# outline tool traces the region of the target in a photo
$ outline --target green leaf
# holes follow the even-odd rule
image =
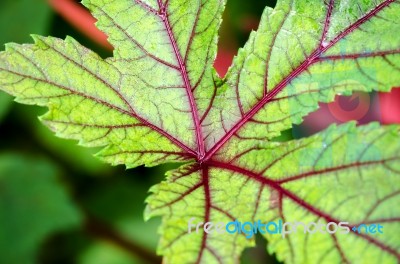
[[[129,73],[129,63],[122,61],[103,60],[94,53],[81,46],[73,38],[68,38],[64,41],[58,39],[35,36],[36,45],[23,45],[7,44],[7,52],[0,54],[1,63],[0,79],[8,81],[2,84],[3,89],[18,96],[16,100],[22,103],[48,105],[51,111],[41,118],[59,136],[66,138],[79,139],[81,145],[94,147],[108,145],[98,156],[114,164],[124,163],[129,167],[137,166],[142,164],[151,165],[167,161],[181,161],[187,158],[178,146],[182,146],[183,142],[192,140],[194,135],[188,134],[184,135],[183,127],[177,126],[171,117],[177,115],[183,123],[189,121],[189,114],[185,113],[176,98],[183,95],[184,89],[175,88],[174,75],[169,75],[152,88],[146,86],[137,75]],[[134,65],[149,74],[157,69],[155,65],[146,65],[143,61],[141,66]],[[157,106],[161,103],[144,98],[150,95],[164,100],[162,114]],[[139,113],[147,109],[146,116],[150,121],[143,118]],[[127,98],[133,99],[137,108],[133,110],[132,103]],[[177,140],[174,134],[181,135],[183,139]],[[149,109],[144,108],[149,103]],[[54,60],[49,60],[49,55]],[[176,95],[171,90],[177,91]]]
[[[35,159],[13,154],[0,154],[0,224],[2,228],[0,230],[0,252],[2,263],[32,263],[36,262],[37,252],[41,245],[48,236],[55,232],[78,226],[81,220],[81,214],[74,206],[65,188],[62,184],[57,176],[58,172],[52,164],[43,159]]]
[[[213,80],[215,72],[212,66],[216,56],[218,32],[225,0],[198,1],[194,0],[185,1],[175,0],[162,1],[158,0],[140,0],[112,2],[97,0],[84,0],[83,4],[87,6],[98,20],[97,26],[109,36],[109,42],[115,47],[114,56],[117,60],[121,59],[127,61],[126,66],[131,74],[138,74],[145,83],[147,93],[149,86],[155,86],[160,81],[166,87],[168,83],[167,77],[175,78],[173,83],[176,86],[186,88],[181,90],[166,90],[174,93],[176,96],[182,94],[180,98],[176,97],[178,104],[171,104],[182,111],[198,112],[198,116],[194,115],[189,115],[193,120],[187,124],[182,120],[177,118],[180,127],[185,126],[195,132],[193,125],[198,125],[200,117],[205,114],[212,99],[210,95],[214,90]],[[163,105],[170,101],[164,98],[161,104],[149,93],[146,100],[151,99],[153,104],[160,105],[163,111],[167,112]],[[138,66],[142,62],[148,65],[158,65],[149,72]],[[200,139],[196,142],[201,145]],[[133,67],[127,62],[132,62]],[[163,96],[161,93],[155,96]],[[187,130],[183,129],[187,135]]]
[[[355,225],[370,221],[383,222],[387,231],[377,237],[370,234],[318,234],[312,235],[294,234],[285,240],[269,234],[269,250],[288,263],[326,263],[360,262],[394,263],[400,261],[400,237],[395,235],[399,227],[398,192],[400,140],[398,127],[381,127],[376,124],[357,128],[352,124],[331,128],[310,138],[280,143],[271,140],[295,124],[299,124],[306,115],[318,108],[318,102],[331,102],[336,94],[350,94],[354,91],[387,91],[400,83],[400,28],[400,0],[361,1],[309,1],[279,0],[275,8],[265,8],[258,31],[251,33],[248,43],[240,50],[226,78],[219,78],[212,66],[216,51],[217,33],[225,0],[123,0],[119,1],[85,0],[85,4],[98,20],[97,26],[106,33],[115,49],[113,58],[103,59],[70,38],[64,40],[34,36],[35,45],[10,44],[0,55],[0,88],[17,97],[18,102],[49,107],[50,111],[41,118],[58,136],[79,140],[81,145],[92,147],[106,147],[97,155],[108,162],[132,167],[143,165],[151,166],[171,162],[186,162],[181,168],[168,174],[167,180],[153,188],[148,202],[147,217],[163,215],[159,252],[165,256],[165,263],[237,263],[243,248],[255,245],[253,240],[239,234],[210,235],[202,232],[188,234],[188,220],[195,216],[200,222],[273,220],[298,221],[348,222]]]
[[[303,234],[302,229],[284,238],[279,234],[267,234],[269,251],[277,253],[278,258],[286,263],[363,263],[367,260],[371,263],[395,263],[399,257],[400,241],[397,232],[400,226],[398,205],[400,201],[400,189],[398,178],[400,174],[399,162],[400,158],[399,130],[397,126],[382,128],[377,124],[356,128],[354,123],[338,127],[334,126],[314,136],[301,140],[279,143],[266,143],[250,151],[242,153],[229,162],[211,161],[202,167],[189,166],[169,174],[167,180],[151,189],[153,194],[148,200],[147,216],[164,216],[161,231],[162,236],[159,252],[166,256],[166,263],[236,263],[244,247],[254,246],[254,235],[246,239],[247,234],[212,233],[206,234],[200,225],[200,232],[196,232],[195,226],[188,234],[188,224],[193,217],[193,224],[209,222],[217,223],[222,222],[226,224],[232,221],[265,223],[274,221],[311,223],[319,221],[324,224],[331,222],[347,222],[350,227],[364,223],[380,223],[384,225],[384,233],[378,235],[350,233],[346,234]]]
[[[336,94],[350,95],[352,91],[387,91],[400,83],[400,28],[398,24],[400,5],[398,1],[332,1],[311,1],[305,2],[289,0],[280,0],[275,9],[266,8],[262,17],[259,29],[251,34],[248,42],[235,59],[233,65],[228,74],[223,94],[215,100],[213,107],[205,122],[206,145],[210,150],[208,156],[217,155],[219,148],[222,155],[235,155],[235,150],[250,149],[256,142],[276,137],[284,130],[291,128],[292,124],[300,124],[306,115],[316,110],[319,102],[332,102]]]
[[[149,166],[169,161],[181,161],[189,159],[187,154],[193,154],[197,145],[203,145],[198,132],[199,120],[192,90],[199,90],[197,98],[199,102],[205,101],[204,108],[212,98],[201,98],[209,93],[202,88],[204,80],[211,80],[213,72],[211,67],[216,51],[217,28],[223,5],[221,1],[209,1],[205,4],[189,4],[183,5],[178,1],[171,1],[168,7],[176,10],[168,20],[163,19],[164,13],[155,14],[152,5],[123,1],[118,4],[105,4],[101,1],[86,1],[85,3],[99,18],[99,24],[110,37],[110,42],[116,46],[115,58],[103,60],[95,54],[81,46],[70,37],[63,41],[52,38],[34,37],[36,44],[21,46],[11,44],[7,46],[8,52],[1,54],[0,78],[7,81],[1,84],[3,89],[16,96],[20,102],[50,106],[50,112],[42,118],[59,136],[77,139],[85,146],[108,146],[99,156],[114,164],[124,163],[129,167],[145,164]],[[172,39],[171,24],[187,30],[179,33],[179,39]],[[196,65],[199,61],[209,64],[207,73]],[[186,29],[187,20],[195,24],[192,28]],[[199,49],[205,42],[209,44],[206,50]],[[171,37],[170,45],[165,45],[166,37]],[[111,18],[109,12],[120,15]],[[199,38],[192,35],[199,31]],[[145,24],[146,31],[138,31],[143,28]],[[177,52],[178,48],[186,52]],[[126,56],[128,50],[132,55]],[[210,13],[206,10],[217,10]]]

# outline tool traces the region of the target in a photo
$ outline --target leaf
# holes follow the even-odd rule
[[[134,75],[128,74],[129,65],[124,65],[124,69],[120,68],[126,62],[120,62],[118,67],[107,60],[103,61],[97,55],[81,46],[70,37],[65,42],[54,38],[47,38],[35,36],[36,45],[20,46],[13,44],[6,45],[8,52],[1,54],[2,80],[7,79],[8,83],[2,83],[2,88],[18,95],[17,100],[23,103],[34,103],[40,105],[49,105],[51,111],[41,118],[59,136],[66,138],[79,139],[81,145],[94,147],[95,146],[110,145],[99,155],[113,164],[119,164],[123,162],[129,166],[135,166],[143,164],[151,165],[167,161],[188,159],[179,148],[183,143],[175,138],[174,134],[183,135],[182,128],[175,126],[174,122],[166,114],[170,111],[169,116],[177,115],[183,122],[190,122],[188,115],[181,111],[180,106],[173,102],[181,93],[175,94],[167,91],[172,89],[179,92],[178,88],[166,88],[166,86],[175,86],[173,76],[165,78],[165,86],[160,81],[159,85],[165,88],[161,90],[156,87],[144,89],[144,83]],[[146,94],[151,95],[151,90],[155,93],[160,93],[156,97],[166,99],[162,105],[164,112],[158,116],[157,100],[143,99]],[[158,127],[137,113],[145,104],[150,104],[145,117],[158,125]],[[139,104],[137,110],[133,109],[127,98],[135,98],[135,103]],[[154,65],[140,67],[145,72],[156,71]],[[183,136],[183,140],[188,141],[194,137],[190,134]],[[132,90],[133,83],[139,89]],[[162,125],[166,127],[167,131],[161,130]],[[48,61],[49,55],[55,61]]]
[[[43,159],[31,158],[14,154],[0,154],[0,224],[2,228],[0,230],[0,252],[2,263],[34,263],[40,246],[49,235],[57,231],[63,230],[78,226],[81,220],[81,215],[72,202],[65,188],[59,180],[57,176],[57,171],[52,164]]]
[[[399,127],[380,128],[378,124],[356,128],[354,124],[339,126],[332,126],[323,132],[305,139],[280,143],[267,143],[239,156],[229,162],[211,161],[199,168],[194,166],[184,168],[169,174],[167,180],[150,190],[154,193],[148,200],[147,217],[163,215],[162,236],[159,252],[167,257],[167,263],[236,263],[244,247],[254,246],[254,237],[247,239],[245,234],[235,234],[197,233],[193,226],[192,233],[188,234],[188,224],[193,216],[195,225],[200,222],[228,223],[237,219],[242,223],[260,221],[264,223],[280,219],[286,222],[300,221],[304,223],[316,222],[348,222],[348,226],[364,223],[383,223],[386,232],[377,236],[356,233],[344,234],[319,234],[305,235],[300,231],[283,239],[281,235],[267,235],[270,252],[276,252],[280,260],[290,263],[356,263],[367,260],[371,263],[395,263],[399,258],[400,241],[396,232],[400,226],[398,205],[400,201],[400,190],[398,180],[400,174],[399,159],[400,161]]]
[[[218,77],[212,66],[216,51],[217,32],[225,2],[221,0],[194,1],[168,0],[125,0],[119,1],[85,0],[85,4],[98,20],[97,25],[107,36],[115,49],[113,58],[102,59],[70,38],[64,40],[34,36],[34,45],[9,44],[6,51],[0,54],[0,88],[16,96],[19,102],[47,106],[51,110],[41,119],[61,137],[76,139],[84,146],[106,146],[97,156],[113,164],[124,164],[128,167],[143,165],[151,166],[171,162],[186,162],[181,168],[168,174],[167,180],[153,188],[148,202],[147,217],[163,215],[159,252],[165,256],[164,263],[237,263],[243,248],[254,245],[254,240],[242,235],[211,236],[206,233],[187,234],[188,220],[194,217],[202,222],[266,220],[344,222],[355,224],[371,221],[384,222],[387,232],[378,237],[367,234],[304,235],[296,234],[287,239],[267,235],[270,252],[289,263],[319,263],[363,262],[392,263],[400,260],[400,239],[396,234],[399,224],[398,196],[399,152],[399,127],[384,127],[374,124],[358,128],[353,124],[330,128],[310,138],[280,143],[272,141],[282,132],[301,122],[306,115],[318,108],[318,102],[331,102],[336,94],[348,95],[355,91],[388,91],[400,82],[400,29],[398,25],[400,6],[399,0],[363,1],[309,1],[279,0],[275,9],[266,7],[258,30],[252,33],[248,42],[239,52],[225,79]]]
[[[181,161],[191,159],[195,152],[196,145],[202,145],[198,128],[199,120],[196,109],[205,113],[205,107],[211,99],[204,96],[211,87],[202,90],[203,82],[211,80],[214,73],[211,67],[216,50],[216,32],[223,3],[219,1],[212,1],[199,5],[185,4],[175,1],[169,2],[169,8],[175,10],[167,20],[164,13],[154,14],[155,7],[140,2],[124,1],[118,4],[105,4],[101,1],[84,1],[99,19],[99,27],[110,36],[110,41],[115,47],[115,58],[103,60],[95,54],[81,46],[70,37],[63,41],[57,39],[34,36],[36,44],[21,46],[9,44],[6,52],[1,55],[1,69],[2,89],[16,95],[19,102],[43,105],[50,105],[50,112],[42,118],[61,137],[79,139],[84,146],[109,146],[99,155],[113,164],[125,163],[129,168],[143,164],[150,166],[169,161]],[[177,40],[172,37],[171,24],[184,29]],[[209,65],[207,72],[196,67],[199,60]],[[186,21],[201,21],[194,24],[193,28],[185,29]],[[209,44],[208,49],[200,49],[205,43]],[[199,12],[199,10],[217,10],[212,12]],[[145,25],[146,32],[138,31]],[[166,37],[170,38],[170,44],[166,45],[167,41]],[[109,12],[116,16],[112,19]],[[177,52],[183,48],[186,52]],[[195,105],[195,96],[199,105]],[[191,90],[198,90],[194,95]],[[52,56],[52,62],[47,59]]]
[[[282,131],[302,122],[302,118],[318,108],[318,102],[332,102],[336,93],[350,95],[351,91],[388,91],[400,82],[400,39],[398,21],[399,1],[380,1],[378,5],[373,1],[315,1],[305,4],[298,1],[283,0],[278,2],[275,9],[266,8],[262,17],[259,29],[251,34],[248,42],[244,48],[240,50],[228,75],[224,94],[216,99],[212,109],[204,122],[208,157],[217,155],[222,146],[221,155],[236,155],[235,150],[248,149],[257,142],[246,141],[262,141],[276,137]]]

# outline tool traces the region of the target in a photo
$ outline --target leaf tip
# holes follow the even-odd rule
[[[42,36],[35,34],[30,34],[31,38],[33,39],[35,44],[39,43],[43,41],[43,36]]]
[[[65,37],[65,42],[69,43],[73,43],[77,41],[72,37],[73,36],[68,35]]]
[[[152,209],[151,209],[149,204],[146,204],[143,214],[143,218],[145,222],[149,221],[152,217],[153,219],[153,213]],[[147,198],[146,201],[147,203]]]
[[[37,47],[45,49],[48,48],[49,45],[46,42],[46,41],[48,38],[49,37],[45,37],[40,35],[34,34],[29,35],[31,36],[34,41],[34,43]]]
[[[7,52],[11,52],[15,50],[18,44],[11,42],[12,43],[8,43],[4,44],[5,48],[6,53]]]

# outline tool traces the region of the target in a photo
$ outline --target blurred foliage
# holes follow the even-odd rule
[[[38,121],[37,116],[46,112],[42,108],[12,104],[9,96],[0,92],[0,153],[15,153],[0,155],[0,264],[50,263],[67,264],[71,263],[88,264],[122,264],[161,263],[160,258],[155,255],[158,238],[157,231],[161,219],[153,219],[147,222],[142,219],[149,187],[162,180],[165,171],[171,169],[174,165],[151,168],[139,168],[127,171],[124,167],[112,167],[99,161],[92,156],[96,149],[86,149],[77,145],[76,141],[58,139]],[[3,48],[6,42],[33,43],[29,34],[51,35],[64,39],[68,34],[103,57],[110,56],[111,52],[103,49],[84,36],[62,19],[51,11],[45,0],[0,0],[0,44]],[[253,0],[245,2],[237,0],[229,0],[227,5],[221,32],[220,48],[235,53],[238,46],[242,46],[247,39],[251,29],[256,29],[259,16],[266,5],[275,6],[275,1],[265,1]],[[247,250],[242,258],[242,263],[277,263],[274,259],[268,255],[265,249],[265,241],[258,239],[259,247]]]
[[[50,27],[51,15],[51,11],[46,2],[41,0],[2,0],[0,3],[0,40],[1,44],[9,42],[14,42],[18,43],[31,42],[30,34],[43,34],[47,32]]]
[[[43,34],[47,32],[51,16],[51,11],[45,1],[41,0],[0,0],[0,44],[3,45],[8,42],[14,42],[18,43],[31,42],[30,34],[36,33],[37,34]],[[4,93],[0,93],[0,121],[11,104],[11,97]],[[32,14],[34,14],[35,19],[32,19]]]
[[[0,122],[4,116],[7,112],[8,108],[10,107],[12,100],[11,96],[8,96],[10,95],[4,93],[0,93]]]
[[[76,226],[80,223],[81,217],[79,212],[73,204],[66,190],[57,177],[57,171],[54,165],[43,159],[36,159],[23,157],[19,155],[3,154],[0,157],[0,227],[0,253],[1,263],[7,264],[20,263],[18,264],[32,263],[36,256],[36,252],[48,234],[58,230]]]

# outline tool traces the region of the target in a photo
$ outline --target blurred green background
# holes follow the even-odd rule
[[[153,219],[147,222],[143,221],[144,202],[149,188],[163,179],[166,170],[171,169],[174,165],[126,170],[123,166],[112,167],[97,160],[91,155],[98,150],[79,147],[76,142],[57,138],[39,122],[37,116],[45,113],[46,109],[13,103],[10,97],[0,91],[0,264],[50,263],[112,264],[161,263],[161,258],[155,254],[158,238],[157,229],[161,219]],[[0,0],[0,37],[1,51],[7,42],[32,43],[29,34],[49,35],[64,38],[68,34],[104,57],[111,56],[112,52],[91,40],[77,27],[73,27],[51,8],[45,0]],[[238,47],[243,45],[252,29],[256,29],[260,15],[266,5],[274,6],[274,1],[250,1],[230,0],[227,6],[221,31],[220,50],[216,66],[223,75]],[[277,263],[273,256],[268,256],[265,250],[265,242],[257,237],[258,247],[246,250],[242,258],[242,263]],[[54,0],[59,3],[68,1]]]

